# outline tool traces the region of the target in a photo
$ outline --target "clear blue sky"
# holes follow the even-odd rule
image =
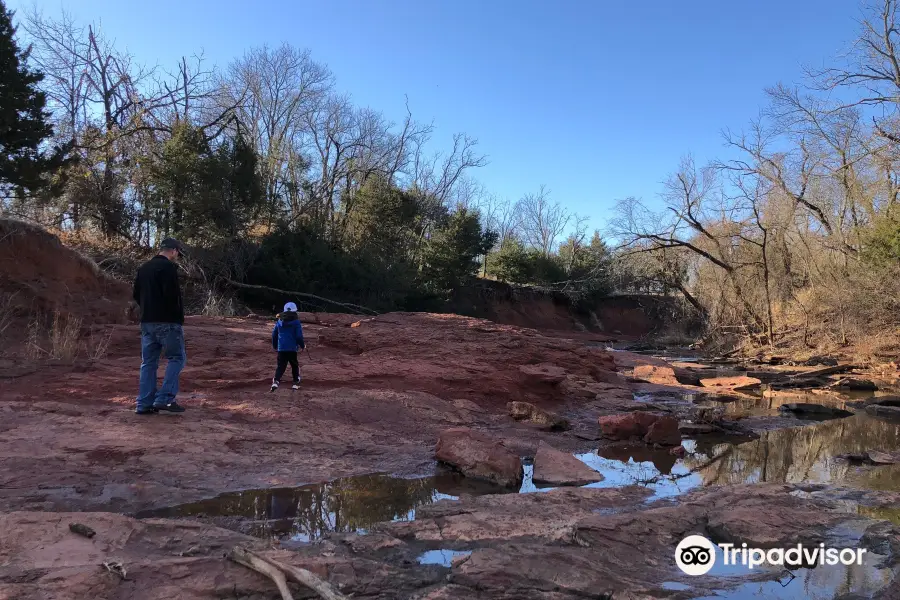
[[[351,93],[358,104],[371,106],[398,120],[403,115],[405,94],[417,119],[435,122],[437,143],[446,144],[453,132],[464,131],[478,138],[491,163],[475,173],[490,191],[513,200],[545,183],[555,198],[601,227],[616,199],[633,195],[652,200],[683,153],[693,153],[698,163],[723,155],[722,128],[742,128],[764,104],[763,88],[779,81],[799,81],[802,64],[823,64],[854,39],[861,6],[857,0],[586,0],[553,2],[546,0],[316,0],[155,0],[147,3],[116,0],[45,0],[37,5],[50,14],[64,7],[83,21],[100,19],[105,32],[143,62],[173,66],[180,56],[203,50],[210,61],[222,66],[251,46],[285,41],[309,49],[336,74],[339,90]],[[32,0],[6,0],[13,10],[30,5]]]

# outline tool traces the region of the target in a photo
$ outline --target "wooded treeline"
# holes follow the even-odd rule
[[[204,275],[315,293],[385,309],[431,307],[482,269],[484,256],[499,243],[498,216],[471,172],[487,163],[473,138],[459,132],[443,152],[431,153],[433,125],[415,120],[409,110],[401,123],[390,122],[380,111],[358,106],[337,89],[333,74],[307,51],[288,45],[252,48],[222,69],[208,68],[202,57],[185,58],[171,69],[146,67],[112,43],[98,26],[79,24],[67,14],[48,16],[35,9],[16,15],[20,61],[31,73],[53,135],[41,142],[46,157],[54,156],[41,182],[6,179],[3,212],[72,234],[148,248],[171,235],[204,252]],[[537,206],[535,245],[548,257],[568,220],[560,216],[550,232],[541,219],[549,207]],[[519,274],[505,278],[526,283],[546,280]],[[552,279],[566,279],[565,273],[554,272]]]
[[[729,158],[700,166],[687,157],[665,184],[664,206],[660,211],[634,197],[619,201],[612,229],[632,256],[640,259],[635,272],[643,272],[650,285],[680,289],[685,298],[705,314],[711,331],[724,341],[747,336],[770,345],[791,339],[811,346],[824,340],[838,346],[861,341],[874,334],[889,333],[894,339],[900,318],[900,153],[900,62],[897,0],[880,0],[866,11],[858,39],[845,58],[826,68],[808,69],[801,85],[778,84],[767,90],[769,102],[762,114],[743,132],[725,132]]]
[[[763,115],[742,132],[727,132],[728,158],[699,165],[687,157],[665,184],[663,207],[633,198],[620,200],[607,235],[611,246],[543,188],[514,202],[497,200],[478,184],[474,172],[487,163],[474,139],[460,132],[443,152],[431,153],[433,127],[410,114],[397,124],[339,92],[332,73],[306,51],[287,45],[250,49],[222,69],[208,68],[202,57],[185,58],[171,68],[147,68],[112,44],[98,27],[33,11],[14,16],[20,31],[13,35],[11,15],[3,9],[0,52],[7,56],[0,108],[21,126],[0,133],[0,145],[14,159],[0,166],[3,213],[33,220],[57,230],[147,249],[171,234],[200,249],[208,286],[225,279],[304,291],[382,309],[440,309],[439,303],[476,275],[562,291],[586,303],[613,290],[677,295],[706,319],[713,340],[731,343],[740,338],[772,345],[787,340],[841,344],[859,341],[870,330],[894,331],[900,312],[900,216],[897,211],[900,182],[900,63],[896,0],[880,0],[869,12],[850,54],[832,67],[812,70],[799,85],[779,84],[768,90],[770,101]]]

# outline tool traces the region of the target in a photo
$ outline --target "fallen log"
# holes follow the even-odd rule
[[[276,585],[282,596],[282,600],[294,600],[292,595],[287,585],[287,576],[312,590],[325,600],[348,600],[346,596],[334,590],[332,586],[308,570],[262,556],[240,546],[236,546],[230,552],[229,559],[261,574],[268,576]]]
[[[847,364],[849,365],[840,365],[822,368],[811,371],[803,372],[800,376],[812,378],[821,377],[829,375],[841,373],[853,370],[857,367]]]

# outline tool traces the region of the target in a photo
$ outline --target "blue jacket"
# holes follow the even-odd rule
[[[281,314],[272,331],[272,341],[273,349],[280,352],[295,352],[299,349],[305,348],[302,326],[297,313],[293,312],[286,312]]]

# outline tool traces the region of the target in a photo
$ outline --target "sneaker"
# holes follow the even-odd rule
[[[186,409],[180,405],[175,401],[162,406],[158,406],[154,405],[154,408],[159,411],[163,411],[175,413],[183,413]]]
[[[156,414],[160,411],[154,405],[149,407],[140,407],[135,410],[135,414],[140,415],[151,415]]]
[[[292,390],[299,390],[300,388],[300,384],[298,383],[294,383],[292,386]]]
[[[278,382],[273,382],[270,389],[271,392],[275,392],[278,388],[279,386]]]

